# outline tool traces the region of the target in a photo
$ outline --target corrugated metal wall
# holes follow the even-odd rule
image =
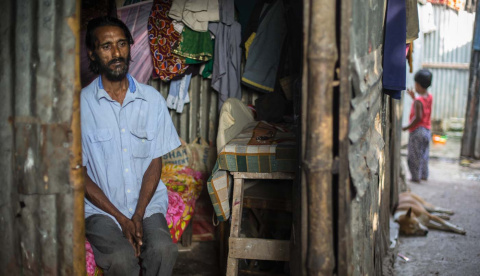
[[[201,137],[207,141],[214,143],[216,142],[219,115],[218,102],[218,93],[211,88],[211,80],[202,78],[199,74],[192,78],[189,88],[190,103],[185,106],[182,113],[178,113],[174,110],[170,110],[170,114],[179,135],[182,139],[188,143],[192,142],[197,137]],[[168,94],[169,84],[162,81],[158,80],[150,80],[150,84],[159,91],[166,99]],[[247,104],[253,104],[258,97],[258,93],[244,89],[242,90],[242,101]]]
[[[418,4],[421,32],[418,39],[414,41],[414,64],[412,73],[407,72],[407,87],[414,87],[413,77],[415,72],[422,68],[426,68],[432,71],[433,77],[432,87],[429,90],[434,96],[432,119],[440,119],[447,123],[450,118],[464,118],[468,95],[468,85],[469,69],[475,13],[468,13],[464,11],[457,12],[442,5],[433,5],[433,23],[437,29],[428,33],[423,33],[426,28],[424,18],[426,15],[425,10],[425,6]],[[412,100],[407,96],[404,101],[404,124],[408,124],[408,117]]]
[[[353,247],[352,257],[353,275],[382,275],[382,263],[388,250],[389,240],[390,193],[392,182],[390,152],[391,135],[396,135],[391,131],[391,99],[383,94],[381,78],[383,70],[382,65],[383,25],[386,5],[386,1],[380,1],[372,2],[352,1],[352,23],[350,43],[351,77],[353,87],[351,104],[352,108],[350,115],[349,128],[349,136],[350,142],[348,158],[354,198],[351,203],[351,231]]]
[[[77,209],[74,203],[76,182],[71,177],[71,160],[76,157],[72,150],[79,141],[80,133],[72,129],[72,116],[75,112],[75,98],[80,88],[77,76],[78,61],[76,57],[79,19],[76,0],[48,1],[11,0],[2,2],[2,8],[0,12],[1,40],[1,75],[2,98],[0,109],[1,164],[0,177],[3,182],[0,200],[0,242],[3,247],[0,254],[0,275],[72,275],[81,271],[74,271],[74,244],[75,234],[80,229],[75,229],[74,216]]]

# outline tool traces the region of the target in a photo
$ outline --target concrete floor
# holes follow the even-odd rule
[[[178,276],[214,276],[221,275],[220,271],[218,249],[218,243],[215,241],[211,241],[207,242],[193,242],[189,248],[185,248],[179,245],[179,255],[176,264],[174,268],[173,275]]]
[[[430,176],[428,181],[423,181],[419,184],[407,182],[407,186],[414,192],[435,205],[454,210],[456,214],[451,217],[451,223],[458,225],[466,230],[467,234],[465,236],[457,234],[435,230],[431,230],[426,237],[407,237],[399,236],[398,253],[409,258],[408,262],[398,256],[395,261],[394,270],[394,275],[480,275],[480,162],[474,163],[469,167],[459,166],[460,138],[451,136],[445,145],[432,145],[430,155]]]

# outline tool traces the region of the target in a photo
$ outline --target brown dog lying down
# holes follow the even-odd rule
[[[448,215],[454,215],[453,211],[447,210],[433,205],[416,195],[410,192],[404,192],[399,195],[399,204],[394,215],[395,222],[399,223],[400,227],[400,233],[406,235],[412,235],[423,236],[427,235],[429,228],[433,229],[449,231],[463,235],[467,233],[461,228],[446,221],[450,219]]]

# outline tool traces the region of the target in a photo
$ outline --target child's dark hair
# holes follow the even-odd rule
[[[414,77],[415,82],[416,82],[422,87],[426,90],[429,86],[430,87],[432,80],[432,74],[429,70],[425,69],[420,69],[422,70],[417,71]]]

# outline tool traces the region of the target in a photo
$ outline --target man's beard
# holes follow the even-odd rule
[[[108,80],[113,81],[118,81],[123,80],[126,76],[128,72],[131,59],[130,53],[129,53],[126,61],[125,58],[121,57],[115,58],[111,60],[106,64],[104,64],[96,53],[93,53],[99,69],[99,74],[104,75]],[[123,62],[123,66],[115,68],[116,69],[111,69],[110,66],[117,62]]]

